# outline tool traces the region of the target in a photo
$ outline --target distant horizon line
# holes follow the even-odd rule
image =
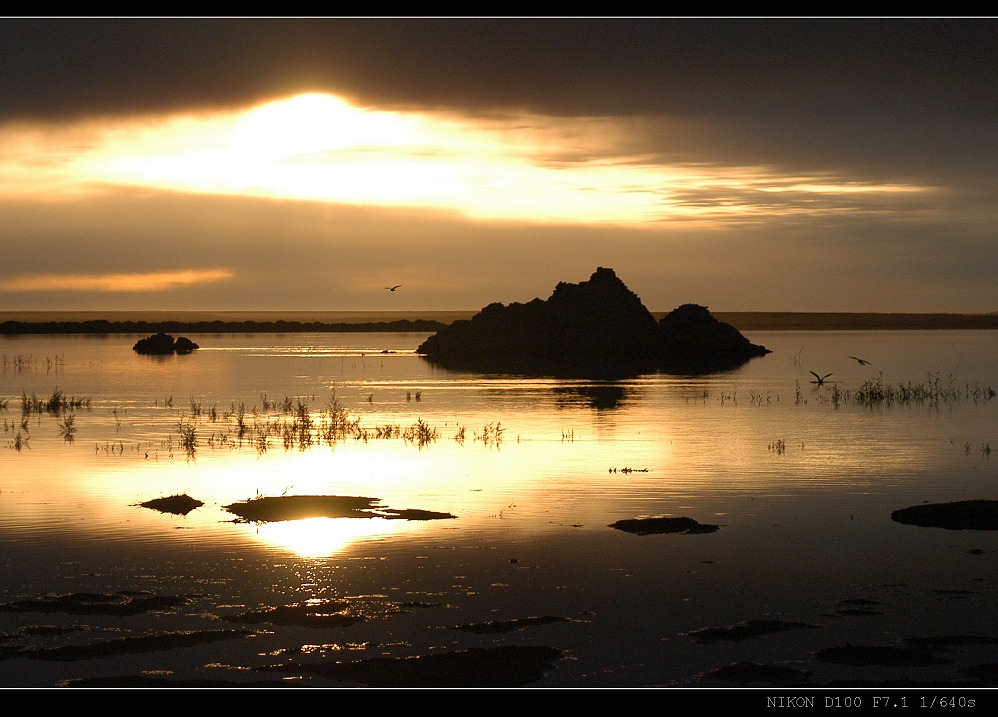
[[[0,311],[0,325],[7,325],[0,333],[13,334],[21,333],[15,324],[33,325],[37,334],[42,324],[65,324],[54,328],[59,333],[72,333],[76,327],[83,333],[93,333],[96,327],[83,325],[94,322],[144,324],[143,330],[155,324],[168,325],[172,331],[205,329],[205,324],[231,324],[218,330],[237,330],[240,323],[288,324],[288,330],[310,330],[315,327],[302,325],[329,325],[333,331],[337,325],[368,324],[367,330],[377,330],[375,325],[409,321],[447,324],[475,316],[481,310],[300,310],[141,310],[38,310]],[[711,311],[712,316],[743,331],[786,330],[908,330],[957,329],[998,330],[998,312],[922,312],[798,311]],[[673,311],[649,311],[657,321]]]
[[[470,309],[252,309],[44,309],[0,310],[0,321],[57,321],[64,317],[72,317],[73,321],[83,316],[90,317],[96,320],[116,320],[107,318],[120,316],[130,320],[143,316],[155,316],[158,321],[166,317],[197,317],[198,321],[209,320],[214,316],[226,317],[267,316],[269,321],[280,315],[288,321],[303,320],[296,317],[310,317],[306,320],[315,321],[314,317],[331,316],[342,317],[395,316],[401,318],[436,318],[443,315],[472,316],[480,312],[482,308]],[[968,311],[948,310],[926,311],[872,310],[709,310],[714,315],[835,315],[904,316],[998,316],[998,311]],[[657,318],[671,313],[675,308],[664,310],[648,309]],[[54,317],[39,320],[39,316]]]

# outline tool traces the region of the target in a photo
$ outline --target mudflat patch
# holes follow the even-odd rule
[[[48,595],[33,599],[21,600],[9,603],[0,604],[0,612],[35,613],[61,613],[78,615],[132,616],[155,611],[172,611],[176,608],[189,604],[192,600],[191,596],[153,595],[141,593],[119,592],[117,593],[75,593],[63,595]]]
[[[711,533],[719,530],[719,525],[703,524],[689,517],[659,517],[636,518],[619,520],[608,526],[616,529],[639,535],[664,534],[669,533],[690,534]]]
[[[746,662],[740,662],[718,668],[700,675],[700,680],[720,680],[740,682],[772,682],[792,684],[798,684],[806,682],[812,677],[810,672],[783,666],[761,664]]]
[[[736,625],[719,628],[703,628],[687,632],[686,636],[695,642],[702,643],[711,643],[721,641],[738,641],[755,638],[768,634],[791,630],[817,628],[817,625],[806,623],[775,620],[750,620]]]
[[[224,621],[252,624],[266,623],[278,625],[322,628],[347,626],[366,621],[368,617],[348,601],[334,601],[328,601],[300,603],[246,612],[235,615],[222,617]]]
[[[354,598],[342,598],[338,599],[315,599],[302,602],[272,607],[268,606],[222,617],[223,621],[247,624],[266,624],[315,628],[343,627],[364,622],[371,619],[383,618],[404,613],[410,613],[416,609],[442,607],[443,603],[428,603],[412,601],[400,602],[381,600]]]
[[[563,655],[561,650],[544,646],[507,645],[489,648],[479,648],[402,658],[381,657],[353,662],[343,662],[319,664],[279,665],[264,669],[289,673],[310,674],[338,681],[353,682],[372,687],[398,688],[505,688],[525,686],[541,679]]]
[[[237,522],[275,522],[322,517],[331,518],[376,518],[406,520],[432,520],[457,518],[453,514],[420,509],[395,509],[382,505],[379,498],[352,496],[299,495],[295,496],[266,496],[233,503],[222,507],[227,511],[237,516]]]
[[[825,648],[816,653],[817,660],[821,662],[850,665],[865,666],[879,665],[884,666],[920,666],[940,664],[948,661],[935,656],[925,649],[920,647],[864,646],[846,644],[842,646]]]
[[[458,625],[454,629],[472,633],[487,634],[504,633],[530,626],[549,624],[561,622],[569,622],[568,618],[550,615],[543,616],[520,618],[502,621],[493,621]]]
[[[160,512],[178,515],[186,515],[195,509],[204,505],[203,501],[198,500],[186,494],[181,494],[153,499],[138,504],[139,506],[159,511]]]
[[[184,631],[123,638],[83,645],[68,645],[52,648],[27,648],[6,654],[3,659],[19,658],[63,662],[89,660],[124,655],[193,647],[220,641],[245,638],[253,633],[245,630],[212,630],[208,631]]]
[[[955,530],[998,530],[998,501],[978,499],[965,501],[919,505],[893,511],[891,517],[896,522],[924,527],[934,527]]]

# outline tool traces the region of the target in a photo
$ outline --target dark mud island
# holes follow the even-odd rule
[[[537,298],[527,303],[490,304],[469,320],[457,320],[428,339],[416,349],[433,363],[447,368],[487,372],[616,379],[656,371],[684,374],[702,374],[734,369],[755,357],[770,353],[765,347],[750,343],[737,329],[714,318],[706,308],[691,303],[679,307],[659,321],[610,269],[599,267],[587,281],[576,284],[560,282],[547,300]]]

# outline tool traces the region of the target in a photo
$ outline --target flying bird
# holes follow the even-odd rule
[[[396,285],[389,287],[385,287],[385,289],[390,290],[388,291],[394,292],[403,285]]]
[[[860,358],[853,356],[847,356],[850,358],[857,361],[860,365],[866,365],[870,364],[870,362],[861,358]]]
[[[823,376],[819,376],[818,374],[813,371],[809,372],[814,376],[816,380],[811,382],[818,385],[818,386],[822,386],[827,378],[833,375],[830,373]]]

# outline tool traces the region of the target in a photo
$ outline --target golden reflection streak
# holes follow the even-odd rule
[[[783,176],[769,168],[663,163],[619,149],[626,143],[627,123],[604,120],[560,119],[526,115],[503,118],[459,118],[428,113],[380,111],[355,107],[329,94],[307,93],[236,113],[92,122],[63,127],[8,127],[0,132],[0,194],[50,200],[128,185],[164,190],[320,201],[429,207],[455,210],[472,217],[542,221],[650,224],[666,219],[716,219],[756,214],[775,216],[844,210],[832,200],[837,196],[928,192],[924,187],[836,180],[827,176]],[[811,195],[807,202],[787,197],[779,204],[756,201],[761,193]],[[830,198],[828,205],[814,203],[814,194]]]
[[[415,527],[405,521],[397,520],[391,521],[380,518],[311,518],[267,523],[254,527],[258,539],[271,547],[289,550],[303,558],[315,558],[330,557],[341,554],[354,544],[369,539],[384,537],[397,537],[401,531]]]

